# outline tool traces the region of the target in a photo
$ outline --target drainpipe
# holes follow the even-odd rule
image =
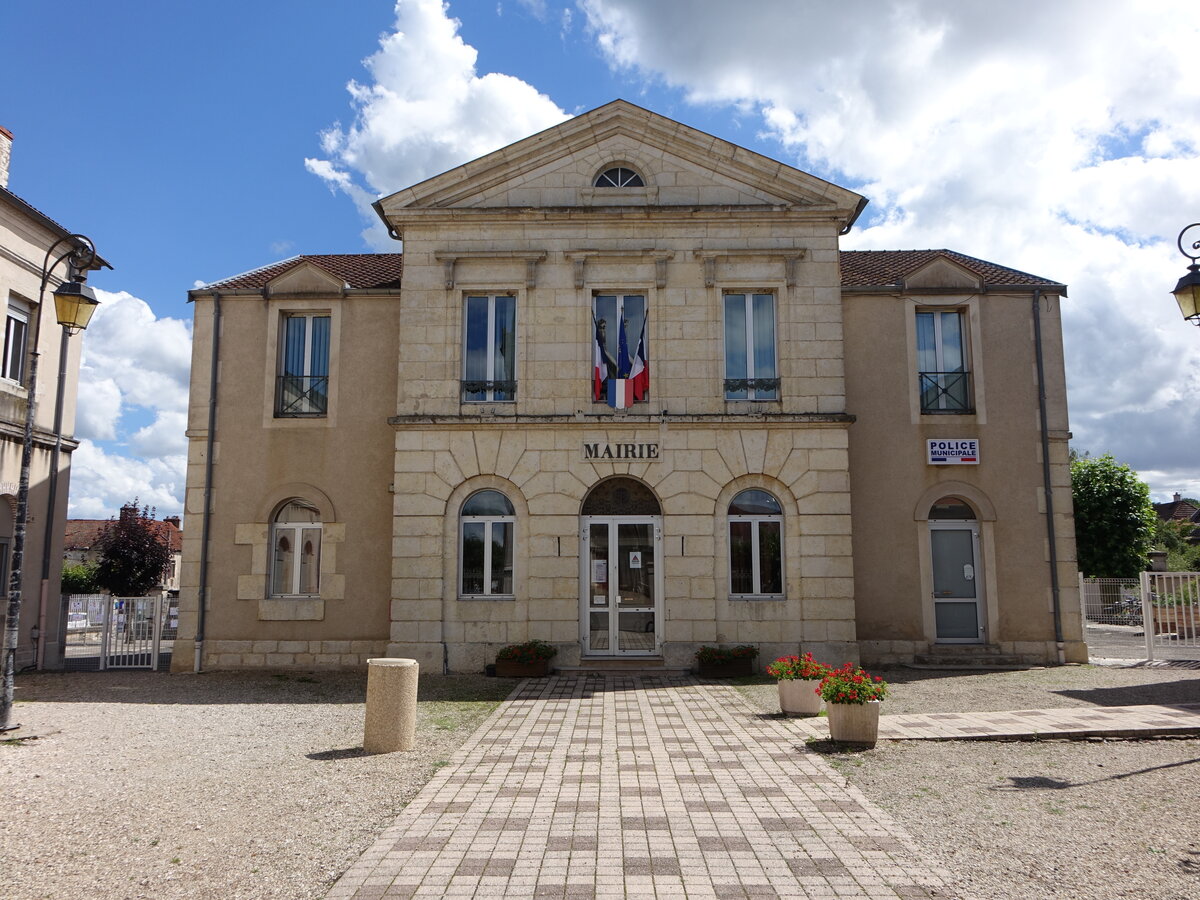
[[[1064,665],[1066,661],[1062,622],[1062,616],[1052,488],[1048,428],[1047,404],[1040,309],[1041,289],[1034,289],[1032,307],[1038,387],[1039,414],[1041,434],[1042,463],[1052,595],[1052,604],[1058,663]]]
[[[194,673],[199,674],[202,669],[202,651],[205,634],[206,614],[208,595],[208,565],[211,519],[211,502],[213,475],[213,455],[215,439],[217,404],[217,387],[221,318],[221,296],[219,291],[214,291],[213,328],[212,352],[211,357],[208,426],[206,441],[205,477],[204,484],[200,571],[199,576],[197,629],[194,641]]]

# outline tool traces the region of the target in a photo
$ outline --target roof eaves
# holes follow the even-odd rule
[[[5,187],[0,187],[0,198],[61,238],[69,237],[74,233]],[[102,268],[112,269],[112,265],[102,257],[97,254],[94,258],[93,265],[88,268],[92,271],[96,271]]]
[[[297,255],[292,257],[259,266],[241,273],[219,279],[202,285],[189,291],[189,300],[192,294],[203,294],[222,287],[222,285],[255,275],[266,270],[301,260],[303,255]]]

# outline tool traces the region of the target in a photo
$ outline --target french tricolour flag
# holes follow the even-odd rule
[[[604,388],[604,383],[607,373],[607,368],[604,355],[604,350],[600,330],[599,321],[594,318],[594,373],[593,396],[594,401],[598,402],[605,399]]]
[[[646,321],[644,317],[641,333],[635,354],[630,368],[629,379],[632,383],[633,402],[645,401],[649,386],[649,373],[645,342]]]

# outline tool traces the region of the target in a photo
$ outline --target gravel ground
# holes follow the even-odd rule
[[[1028,900],[1032,898],[1190,900],[1200,897],[1200,739],[1166,739],[1129,741],[963,742],[886,742],[867,752],[825,755],[834,768],[902,823],[933,860],[961,876],[958,887],[974,900]],[[893,687],[883,715],[931,711],[1002,710],[1200,701],[1200,671],[1160,668],[1122,669],[1077,666],[1016,672],[968,674],[907,670],[879,671]],[[775,686],[742,686],[743,693],[760,709],[778,711]]]
[[[19,675],[15,718],[34,739],[0,741],[0,788],[6,825],[0,832],[5,900],[72,900],[76,898],[248,900],[320,898],[514,684],[510,681],[471,676],[422,679],[417,752],[367,756],[361,753],[363,676],[350,674],[173,676],[133,672]],[[897,742],[859,753],[825,755],[834,767],[907,827],[934,860],[962,876],[961,889],[975,900],[1030,898],[1196,900],[1200,885],[1200,740],[1017,743]],[[884,673],[894,687],[886,713],[1200,701],[1200,670],[1069,667],[979,675],[901,670]],[[741,686],[751,705],[775,710],[774,683]]]
[[[63,900],[79,898],[246,900],[317,898],[389,826],[404,805],[513,687],[512,680],[467,676],[421,679],[416,752],[367,756],[361,752],[365,674],[212,674],[197,676],[112,672],[19,675],[13,719],[24,726],[0,744],[0,793],[5,821],[0,837],[4,900]]]

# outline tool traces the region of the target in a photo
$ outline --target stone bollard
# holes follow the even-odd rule
[[[369,754],[393,752],[399,750],[411,750],[414,743],[419,665],[416,660],[397,658],[376,658],[368,660],[368,678],[363,748]]]

